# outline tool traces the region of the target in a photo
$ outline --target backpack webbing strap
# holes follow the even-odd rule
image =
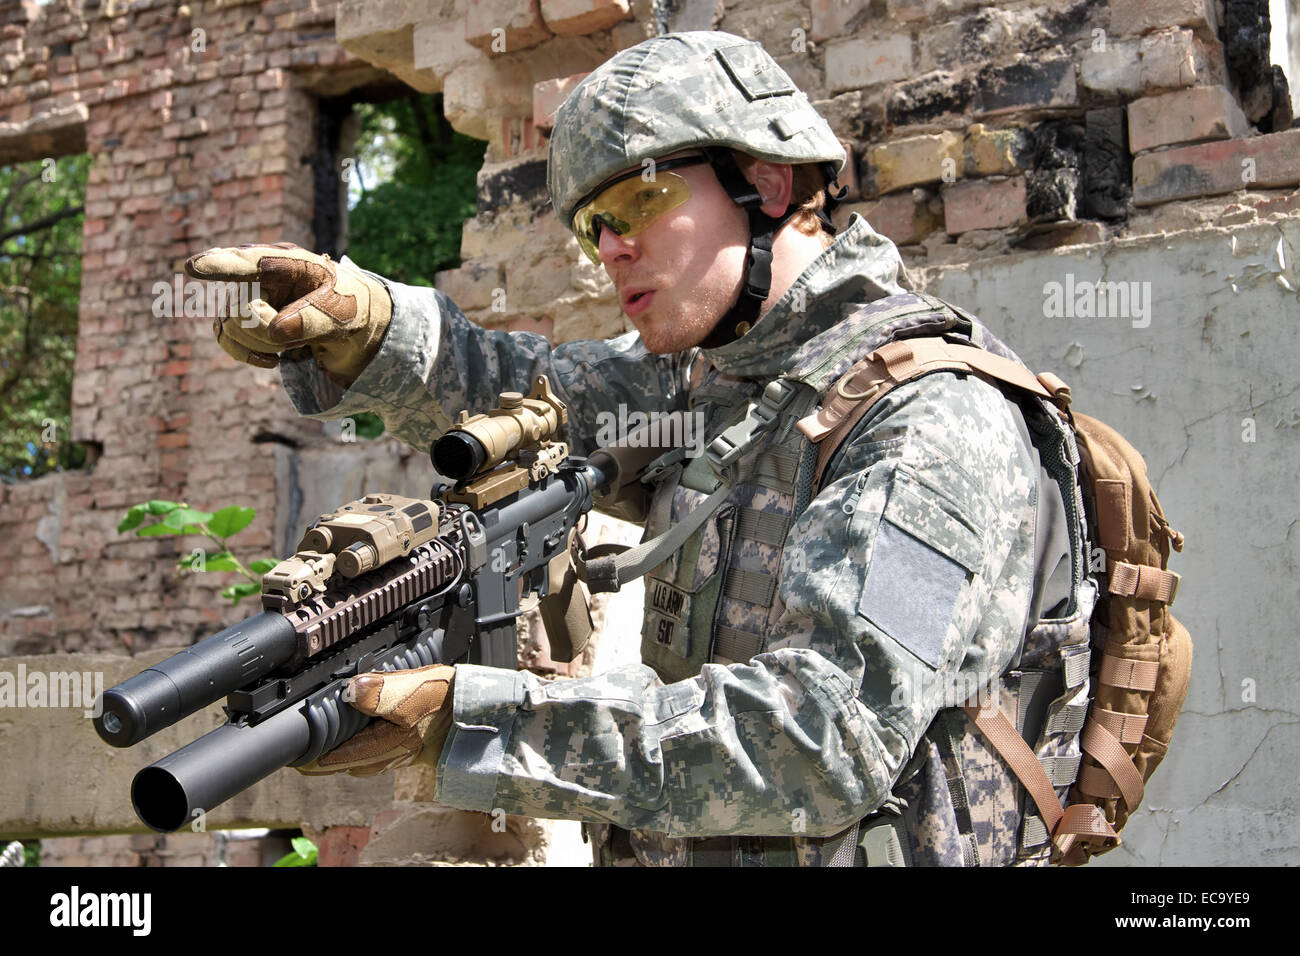
[[[967,705],[963,710],[1017,776],[1033,800],[1046,827],[1061,854],[1065,854],[1076,841],[1117,845],[1120,840],[1100,808],[1091,804],[1079,804],[1063,809],[1050,780],[1038,757],[1003,713],[990,701],[983,707]]]
[[[724,481],[719,487],[682,520],[667,532],[651,540],[616,554],[596,557],[591,554],[572,553],[572,559],[578,577],[595,593],[620,590],[621,586],[641,576],[656,567],[681,548],[690,536],[715,512],[720,508],[733,489],[733,484]]]
[[[1121,561],[1112,562],[1108,591],[1113,594],[1158,602],[1168,605],[1172,604],[1176,595],[1181,575],[1154,566],[1133,564]]]
[[[763,572],[732,567],[726,572],[723,587],[726,597],[766,607],[771,607],[776,592],[777,580],[776,576]]]
[[[1156,688],[1159,669],[1159,661],[1147,661],[1123,658],[1107,653],[1103,653],[1098,675],[1099,682],[1115,687],[1143,691],[1152,691]]]
[[[941,710],[935,721],[942,725],[936,735],[936,742],[939,748],[963,856],[963,867],[981,866],[978,841],[970,815],[968,793],[960,766],[961,736],[954,713],[950,710]]]
[[[788,516],[765,512],[746,507],[739,511],[737,533],[740,537],[775,547],[783,547],[791,521]]]
[[[1090,717],[1086,722],[1080,738],[1082,750],[1097,761],[1113,781],[1127,807],[1131,809],[1139,806],[1144,792],[1144,781],[1119,739],[1096,720]],[[1089,769],[1086,765],[1080,772],[1079,788],[1081,792],[1090,796],[1111,796],[1111,793],[1093,793],[1090,788],[1097,785],[1095,773],[1084,774]]]
[[[1091,718],[1108,731],[1123,744],[1135,744],[1141,741],[1148,719],[1148,714],[1135,714],[1108,710],[1098,706],[1093,708]]]

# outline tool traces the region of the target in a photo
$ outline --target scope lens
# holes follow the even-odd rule
[[[111,734],[115,735],[121,732],[121,723],[117,714],[110,712],[104,712],[102,721],[105,731]]]
[[[444,435],[433,444],[432,458],[435,469],[440,473],[457,481],[465,479],[475,474],[486,460],[486,453],[479,441],[465,432],[453,431]]]

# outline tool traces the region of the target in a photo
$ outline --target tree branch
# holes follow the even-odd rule
[[[436,152],[434,139],[427,116],[424,111],[421,94],[414,92],[407,97],[407,102],[413,116],[419,138],[424,150],[427,162],[432,170],[436,167]]]
[[[69,207],[45,217],[33,223],[22,224],[18,227],[7,232],[0,232],[0,242],[22,235],[29,235],[47,229],[64,219],[84,213],[84,205],[78,205],[73,207]]]
[[[20,176],[8,186],[0,203],[0,223],[4,222],[8,207],[11,201],[25,186],[39,178],[39,173],[34,170],[30,176]]]

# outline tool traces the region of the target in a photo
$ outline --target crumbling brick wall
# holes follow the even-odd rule
[[[91,443],[99,458],[91,469],[0,488],[0,534],[13,543],[0,560],[0,655],[61,650],[132,651],[159,644],[185,644],[243,616],[216,593],[229,581],[219,574],[175,580],[174,560],[205,539],[142,539],[117,535],[114,529],[128,505],[150,498],[182,500],[202,509],[236,503],[254,506],[262,517],[237,540],[252,552],[268,554],[282,547],[271,532],[277,497],[273,448],[323,442],[322,427],[297,417],[278,386],[278,373],[239,366],[216,347],[208,321],[182,309],[178,315],[166,295],[156,304],[155,283],[173,284],[185,257],[209,245],[285,240],[312,247],[314,128],[318,96],[340,93],[384,75],[333,43],[334,5],[295,0],[256,3],[96,2],[2,0],[0,9],[0,161],[30,160],[87,150],[93,157],[85,204],[82,284],[71,432],[58,438]]]

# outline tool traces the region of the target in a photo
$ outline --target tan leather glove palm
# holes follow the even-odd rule
[[[249,302],[251,316],[231,314],[214,317],[214,332],[222,348],[236,360],[264,368],[276,367],[281,351],[309,347],[319,366],[344,387],[352,383],[377,352],[392,313],[392,300],[382,283],[348,263],[338,263],[288,242],[209,249],[186,260],[185,272],[196,279],[227,282],[257,282],[261,297]]]
[[[452,688],[456,668],[442,664],[417,669],[359,675],[350,681],[351,706],[363,713],[384,719],[369,726],[331,752],[308,764],[295,768],[304,775],[322,775],[343,772],[362,777],[418,763],[436,767],[452,723]]]

